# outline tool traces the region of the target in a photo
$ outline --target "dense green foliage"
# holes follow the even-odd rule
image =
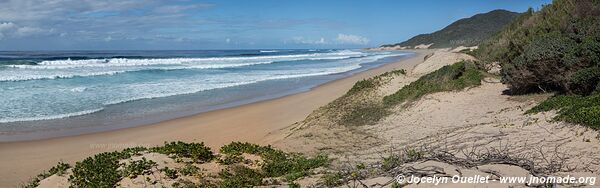
[[[404,87],[391,95],[384,97],[383,101],[386,106],[392,106],[417,99],[427,94],[437,92],[459,90],[468,87],[476,86],[480,85],[481,80],[483,76],[482,75],[472,62],[466,62],[462,61],[449,66],[445,66],[435,71],[420,78],[416,81]]]
[[[495,10],[490,12],[482,14],[478,14],[468,18],[461,19],[436,32],[429,34],[424,34],[418,35],[406,41],[400,43],[389,45],[384,45],[381,47],[398,46],[406,46],[413,47],[422,44],[433,44],[430,48],[442,48],[462,46],[474,46],[498,32],[505,26],[515,19],[520,14],[503,10]]]
[[[475,52],[476,56],[485,63],[496,61],[501,63],[502,67],[503,82],[509,85],[512,93],[525,93],[539,91],[555,91],[587,95],[594,91],[600,77],[598,70],[600,55],[600,1],[594,0],[571,1],[565,0],[556,0],[552,4],[544,6],[540,11],[535,12],[531,9],[500,33],[483,44]]]
[[[569,96],[565,95],[561,95],[555,96],[543,102],[539,105],[526,112],[529,113],[535,113],[543,111],[555,110],[559,110],[559,115],[555,117],[555,119],[575,123],[584,124],[589,126],[595,129],[600,130],[600,94],[598,93],[588,96],[581,96],[573,95]]]
[[[600,1],[594,0],[571,1],[567,0],[556,0],[535,13],[532,8],[517,19],[501,32],[484,43],[474,53],[483,63],[500,62],[502,69],[502,81],[509,85],[511,94],[526,94],[524,93],[555,91],[565,96],[556,96],[541,104],[530,111],[530,113],[555,109],[559,110],[559,114],[556,118],[560,120],[588,125],[597,129],[599,125],[598,121],[600,107],[597,94],[600,83]]]
[[[77,162],[73,170],[73,175],[70,176],[69,180],[73,187],[113,187],[122,179],[121,172],[117,169],[120,167],[119,160],[127,157],[120,152],[107,152],[98,154],[92,157],[89,157],[80,162]]]

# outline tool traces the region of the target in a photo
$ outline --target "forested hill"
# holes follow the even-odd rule
[[[487,13],[478,14],[471,17],[458,20],[447,26],[441,30],[428,34],[420,34],[406,41],[399,43],[387,45],[383,45],[382,47],[386,47],[399,46],[412,48],[412,47],[423,44],[427,45],[434,43],[430,48],[441,48],[463,46],[474,46],[498,32],[505,26],[513,21],[519,14],[514,12],[503,10],[494,10]]]

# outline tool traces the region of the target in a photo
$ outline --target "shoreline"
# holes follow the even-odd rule
[[[234,141],[242,141],[260,144],[267,144],[271,142],[266,137],[270,133],[287,127],[296,122],[301,121],[314,110],[326,104],[347,92],[357,81],[377,75],[395,69],[405,69],[410,70],[423,61],[423,57],[427,51],[413,51],[415,55],[343,78],[325,83],[307,91],[277,98],[198,114],[147,125],[95,133],[38,140],[16,142],[0,143],[0,166],[5,167],[0,176],[0,184],[15,186],[26,181],[33,176],[61,161],[69,163],[73,163],[100,152],[119,150],[134,146],[153,146],[168,141],[174,141],[203,142],[208,146],[217,148],[222,145]]]
[[[8,126],[17,127],[33,127],[20,130],[16,130],[13,132],[0,130],[0,143],[17,142],[39,140],[96,133],[155,124],[166,121],[218,110],[237,107],[243,105],[274,99],[309,91],[314,88],[333,81],[341,79],[391,63],[412,57],[415,54],[405,54],[396,56],[383,58],[375,61],[362,64],[361,68],[355,69],[345,72],[326,75],[321,75],[310,78],[299,78],[295,81],[281,81],[291,83],[285,86],[277,85],[276,80],[269,80],[263,83],[251,83],[252,87],[261,88],[265,88],[265,85],[271,85],[275,87],[267,91],[258,92],[250,90],[243,91],[237,90],[233,87],[219,88],[214,90],[195,93],[142,100],[138,100],[125,103],[116,104],[103,107],[101,111],[83,115],[56,119],[43,120],[35,121],[29,124],[27,123],[16,122]],[[151,104],[156,108],[167,105],[175,105],[179,108],[168,108],[171,110],[147,111],[142,115],[117,117],[113,119],[107,119],[102,117],[111,117],[111,113],[116,116],[115,111],[135,111],[140,108],[148,108],[147,104]],[[218,93],[222,95],[232,93],[231,100],[226,100],[222,103],[199,102],[207,99],[201,96],[215,95],[207,92]],[[241,87],[245,87],[249,85],[242,85]],[[295,83],[304,83],[299,85]],[[111,110],[112,112],[104,113]]]

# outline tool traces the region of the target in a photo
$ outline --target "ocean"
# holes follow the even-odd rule
[[[28,52],[0,52],[0,140],[15,134],[48,130],[64,130],[85,127],[101,130],[111,127],[125,127],[157,122],[177,117],[279,97],[308,90],[312,87],[362,71],[411,55],[407,52],[379,52],[355,50],[328,50],[212,50],[190,51],[50,51]]]

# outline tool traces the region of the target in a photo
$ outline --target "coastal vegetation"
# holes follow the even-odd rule
[[[438,92],[460,90],[469,87],[477,86],[481,84],[482,75],[473,62],[467,61],[463,61],[443,67],[433,72],[423,76],[417,80],[399,90],[393,94],[383,98],[383,103],[387,106],[395,106],[395,105],[413,101],[427,94]]]
[[[431,73],[425,75],[413,82],[390,95],[385,96],[380,100],[374,102],[358,105],[352,105],[348,112],[342,116],[339,122],[340,124],[350,126],[357,126],[375,123],[388,115],[395,106],[402,104],[407,104],[418,99],[427,94],[445,91],[455,91],[480,85],[483,75],[474,63],[470,61],[462,61],[451,65],[445,66]],[[383,80],[390,75],[397,74],[393,71],[375,77],[357,82],[346,94],[343,98],[349,98],[353,95],[357,95],[358,91],[362,91],[374,88],[381,85]],[[338,102],[350,102],[358,100],[347,100],[343,99]]]
[[[23,187],[30,188],[34,188],[38,186],[39,186],[40,181],[53,175],[63,175],[65,174],[67,169],[71,168],[71,165],[70,165],[66,163],[60,162],[55,166],[53,167],[49,170],[47,172],[45,171],[37,175],[36,177],[32,178],[30,182],[26,185]]]
[[[557,119],[587,125],[596,129],[600,127],[597,117],[600,117],[598,94],[600,90],[600,1],[589,0],[579,1],[555,0],[552,4],[546,5],[539,11],[529,10],[523,14],[501,32],[484,43],[472,53],[484,64],[499,62],[501,66],[502,82],[509,86],[509,94],[523,94],[541,92],[556,92],[556,96],[529,111],[531,113],[552,110],[558,110]]]
[[[26,187],[36,187],[40,185],[40,181],[53,175],[64,176],[69,175],[68,180],[71,187],[116,187],[125,178],[135,179],[139,176],[145,177],[144,184],[155,184],[164,183],[163,179],[155,177],[163,177],[175,181],[169,186],[176,187],[249,187],[265,185],[275,185],[286,184],[295,185],[294,181],[299,178],[312,175],[314,169],[327,166],[331,160],[326,155],[317,155],[313,157],[309,157],[296,153],[287,153],[269,146],[263,146],[247,143],[233,142],[220,148],[220,153],[216,154],[202,143],[187,143],[178,141],[151,148],[137,147],[119,151],[100,153],[76,163],[74,167],[62,162],[56,166],[34,178]],[[164,165],[145,157],[152,153],[163,154],[184,165],[182,167],[168,166],[159,169],[158,165]],[[213,162],[219,165],[221,170],[212,174],[197,166]],[[258,162],[245,158],[243,154],[248,154],[258,156]]]
[[[438,31],[428,34],[421,34],[401,43],[382,45],[382,47],[393,47],[397,46],[408,47],[413,47],[424,44],[424,45],[433,44],[429,48],[443,48],[463,46],[475,46],[496,33],[502,30],[502,28],[513,21],[520,13],[517,13],[504,10],[496,10],[486,13],[478,14],[468,18],[461,19]]]

